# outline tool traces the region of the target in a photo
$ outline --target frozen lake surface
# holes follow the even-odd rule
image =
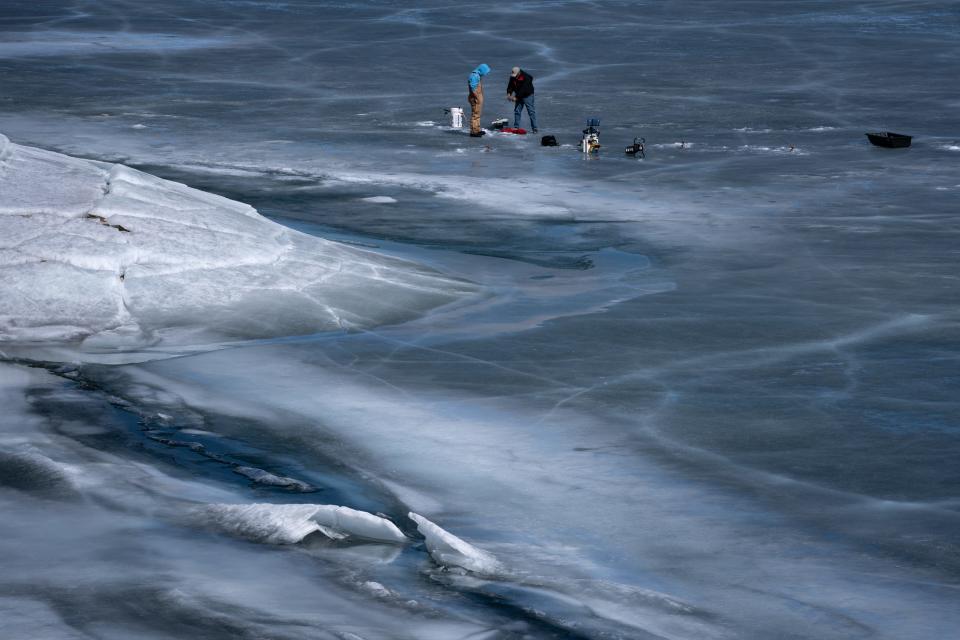
[[[0,130],[12,143],[130,167],[240,202],[297,231],[333,241],[344,264],[411,265],[451,284],[421,305],[357,280],[341,298],[348,307],[366,299],[393,311],[343,329],[314,326],[269,297],[243,307],[250,320],[229,331],[202,331],[206,311],[164,316],[140,341],[0,342],[0,636],[43,638],[386,638],[938,639],[960,628],[960,159],[960,10],[954,2],[781,1],[420,4],[212,0],[11,2],[0,7]],[[562,146],[542,149],[537,138],[491,134],[478,141],[447,128],[444,107],[465,106],[465,76],[481,61],[490,65],[484,123],[513,111],[502,97],[510,67],[519,65],[534,75],[541,132],[556,135]],[[587,159],[573,148],[588,116],[601,117],[602,151]],[[909,150],[871,148],[863,134],[876,129],[915,135]],[[636,135],[647,139],[645,160],[621,153]],[[7,261],[0,270],[0,287],[23,273]],[[220,260],[214,241],[196,259]],[[10,296],[0,314],[25,303]],[[0,191],[0,212],[15,197]],[[300,248],[329,245],[306,237]]]

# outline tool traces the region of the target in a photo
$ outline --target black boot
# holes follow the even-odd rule
[[[477,132],[473,132],[469,133],[470,137],[480,137],[484,136],[486,132],[482,130],[481,130]]]

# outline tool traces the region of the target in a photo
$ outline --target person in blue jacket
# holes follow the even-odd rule
[[[468,99],[471,109],[470,136],[475,137],[480,137],[485,134],[480,125],[483,103],[483,93],[482,78],[490,72],[490,67],[486,64],[480,64],[470,74],[468,80]]]

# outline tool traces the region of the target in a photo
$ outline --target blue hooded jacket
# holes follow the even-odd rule
[[[468,84],[471,91],[475,91],[480,82],[481,78],[490,71],[490,67],[486,64],[480,64],[477,68],[472,71],[468,80]]]

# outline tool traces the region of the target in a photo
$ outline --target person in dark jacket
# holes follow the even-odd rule
[[[507,88],[507,98],[515,103],[514,110],[514,128],[519,128],[524,107],[527,111],[533,134],[538,132],[534,99],[533,76],[518,67],[513,67]]]

